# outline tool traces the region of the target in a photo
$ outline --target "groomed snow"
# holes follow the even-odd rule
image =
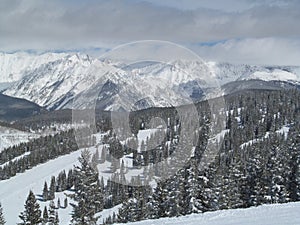
[[[45,181],[47,181],[49,186],[50,182],[51,176],[56,176],[64,169],[67,171],[73,167],[73,165],[78,163],[77,160],[80,155],[81,150],[77,151],[72,153],[58,158],[41,165],[39,165],[21,174],[17,174],[16,176],[11,178],[7,180],[0,181],[0,200],[3,206],[4,210],[5,218],[8,225],[13,224],[20,222],[18,216],[20,212],[24,210],[24,204],[30,189],[37,195],[42,194],[42,189]],[[69,214],[70,210],[60,210],[59,213],[61,224],[69,224],[67,222],[70,218]],[[42,202],[38,202],[43,206]],[[61,202],[63,199],[61,197]],[[47,205],[50,203],[48,201]]]
[[[133,223],[127,223],[133,225],[198,225],[300,225],[300,202],[295,203],[279,204],[267,205],[245,209],[238,209],[224,210],[199,214],[195,214],[187,216],[172,218],[164,218],[156,220],[150,220]]]

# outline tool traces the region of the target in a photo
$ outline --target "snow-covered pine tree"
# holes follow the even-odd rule
[[[56,181],[54,175],[53,177],[52,175],[49,189],[49,192],[48,196],[49,196],[48,200],[53,200],[55,197],[56,185]]]
[[[49,206],[48,215],[48,219],[49,225],[58,225],[59,223],[57,212],[55,206],[55,204],[53,200],[51,200]]]
[[[43,217],[42,224],[44,224],[42,225],[47,224],[49,216],[48,215],[48,210],[46,206],[45,205],[43,212]]]
[[[67,187],[65,188],[70,189],[74,184],[73,169],[72,170],[71,168],[68,172],[67,181]]]
[[[72,224],[89,225],[97,224],[96,223],[98,219],[94,214],[103,210],[103,194],[101,189],[98,175],[98,171],[93,168],[90,161],[91,155],[88,150],[83,150],[79,158],[80,166],[76,166],[74,169],[74,175],[77,181],[74,194],[68,195],[76,202],[71,204],[73,208],[72,217]]]
[[[46,201],[49,199],[49,192],[47,182],[45,181],[42,195],[43,196],[43,200]]]
[[[199,172],[197,162],[196,160],[192,159],[190,163],[190,167],[187,170],[187,179],[185,183],[186,185],[187,186],[183,188],[186,190],[187,194],[188,205],[183,209],[185,209],[187,214],[193,213],[197,213],[202,212],[202,208],[201,207],[202,205],[199,198],[199,194],[201,190],[201,187],[199,181],[200,181],[199,176]]]
[[[162,181],[161,181],[159,182],[158,182],[157,186],[153,195],[153,204],[152,202],[153,211],[149,212],[152,218],[155,218],[166,217],[166,209],[165,204],[167,197],[168,192],[166,183]]]
[[[121,223],[125,223],[129,221],[129,213],[128,211],[129,207],[129,203],[130,202],[126,201],[122,204],[122,206],[118,211],[118,216],[117,221]]]
[[[40,207],[36,200],[35,196],[32,191],[30,191],[24,206],[25,206],[25,210],[19,215],[19,217],[22,221],[22,222],[18,224],[23,225],[28,225],[28,224],[32,225],[36,225],[41,223],[42,222],[41,213]]]
[[[297,134],[293,137],[289,137],[288,144],[288,158],[289,156],[288,162],[290,169],[289,168],[290,173],[288,177],[289,179],[289,183],[288,187],[289,195],[291,201],[300,201],[300,135],[298,132],[294,132]],[[293,128],[290,130],[293,131]]]
[[[67,189],[67,177],[64,169],[63,171],[59,173],[58,178],[56,180],[56,191],[59,192],[63,191]]]
[[[0,202],[0,225],[4,225],[6,222],[4,216],[2,205]]]

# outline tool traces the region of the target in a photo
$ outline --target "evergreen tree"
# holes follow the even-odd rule
[[[43,216],[42,223],[45,224],[48,222],[48,217],[49,219],[47,207],[45,205],[43,212]]]
[[[71,204],[73,208],[72,217],[72,224],[88,225],[92,225],[97,223],[98,217],[95,217],[95,214],[103,210],[103,196],[99,181],[98,172],[95,168],[92,167],[90,159],[90,152],[87,150],[83,150],[79,158],[80,166],[76,166],[74,170],[74,175],[77,181],[75,188],[75,193],[68,196],[76,202]]]
[[[41,213],[40,207],[36,200],[35,196],[31,190],[30,192],[25,203],[25,209],[19,216],[19,217],[22,221],[23,222],[19,224],[22,225],[28,225],[28,224],[32,225],[36,225],[42,222]]]
[[[43,200],[46,201],[49,199],[49,192],[47,182],[45,182],[44,185],[42,196],[43,196]]]
[[[58,178],[55,180],[57,181],[56,184],[56,191],[59,192],[63,191],[67,189],[67,179],[66,174],[64,169],[63,171],[59,173]]]
[[[67,182],[67,187],[65,188],[69,189],[72,188],[74,184],[73,169],[71,169],[68,171]]]
[[[53,200],[55,198],[56,184],[55,177],[53,176],[52,175],[49,189],[49,193],[48,196],[49,196],[48,200]]]
[[[0,225],[4,225],[6,222],[4,216],[3,209],[1,203],[0,204]]]
[[[49,206],[48,217],[49,215],[48,219],[49,225],[58,225],[59,223],[57,212],[55,206],[55,204],[53,200],[51,200]]]

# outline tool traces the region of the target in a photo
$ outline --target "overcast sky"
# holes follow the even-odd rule
[[[1,0],[0,5],[0,51],[9,52],[23,50],[48,51],[58,51],[77,50],[94,52],[101,52],[127,42],[142,40],[161,40],[174,42],[189,48],[207,60],[224,61],[238,63],[292,65],[300,65],[300,1],[294,0],[169,0],[86,0],[82,1],[78,0]]]

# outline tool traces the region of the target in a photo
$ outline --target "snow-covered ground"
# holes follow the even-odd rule
[[[128,224],[135,225],[183,225],[181,224],[188,225],[300,225],[300,202],[295,203],[279,204],[267,205],[245,209],[238,209],[224,210],[199,214],[195,214],[187,216],[172,218],[164,218],[156,220],[150,220],[133,223]]]
[[[39,136],[39,135],[27,132],[25,132],[10,128],[0,126],[0,152],[4,149],[12,146],[15,145],[19,144],[23,142],[27,142],[32,139],[40,137]]]
[[[297,81],[298,79],[297,75],[294,73],[289,72],[282,70],[276,69],[273,71],[257,71],[250,75],[247,79],[258,79],[268,81],[274,80],[287,81]]]
[[[30,189],[36,194],[42,194],[42,190],[45,180],[49,184],[52,175],[56,176],[64,169],[67,171],[71,168],[77,163],[77,159],[80,155],[81,151],[80,150],[64,156],[51,160],[45,164],[39,165],[21,174],[17,174],[16,176],[11,178],[7,180],[0,181],[0,200],[3,206],[4,210],[5,218],[8,224],[15,224],[18,222],[20,222],[18,216],[20,212],[24,210],[24,204]],[[70,210],[67,209],[59,211],[59,217],[62,224],[68,224],[69,218],[70,220],[69,214]],[[41,202],[38,202],[43,206],[45,205]]]

